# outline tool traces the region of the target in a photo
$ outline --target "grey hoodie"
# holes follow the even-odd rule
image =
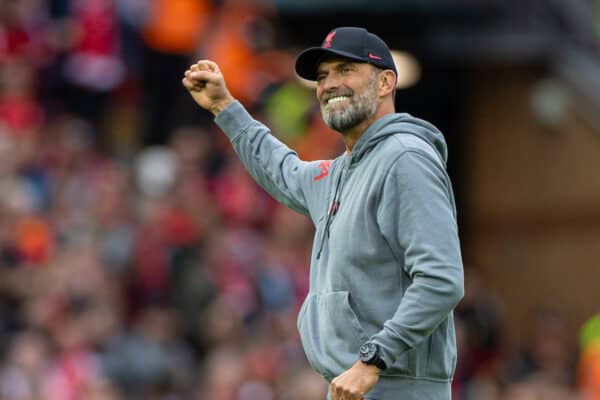
[[[310,289],[298,316],[298,328],[307,359],[314,369],[330,381],[357,362],[359,345],[370,339],[379,345],[387,367],[373,393],[380,392],[375,398],[430,399],[449,399],[449,384],[456,365],[456,347],[452,311],[463,295],[463,272],[456,221],[455,205],[450,182],[445,170],[447,151],[442,134],[431,124],[406,114],[389,114],[375,121],[358,140],[350,154],[345,153],[332,161],[302,162],[294,152],[271,135],[268,128],[252,118],[238,102],[233,102],[214,120],[230,139],[236,152],[256,181],[278,201],[311,218],[316,228],[310,265]]]

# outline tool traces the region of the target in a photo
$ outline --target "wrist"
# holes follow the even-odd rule
[[[377,366],[372,364],[368,364],[360,360],[356,363],[360,364],[363,369],[368,372],[372,374],[379,375],[382,370],[378,367]]]
[[[210,111],[215,117],[219,114],[230,104],[234,101],[234,98],[230,96],[222,100],[215,103],[210,109]]]

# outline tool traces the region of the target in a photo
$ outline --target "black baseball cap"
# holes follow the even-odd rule
[[[341,27],[331,30],[320,47],[312,47],[307,49],[300,53],[296,61],[295,68],[297,74],[301,77],[308,80],[315,81],[318,64],[323,57],[327,55],[339,56],[353,60],[372,64],[380,68],[393,70],[397,77],[397,71],[390,50],[384,41],[376,35],[367,31],[366,29],[358,27]]]

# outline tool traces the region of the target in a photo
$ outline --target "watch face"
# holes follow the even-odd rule
[[[370,361],[376,356],[377,352],[377,348],[375,344],[370,342],[369,342],[362,345],[359,350],[360,359],[364,362],[368,362]]]

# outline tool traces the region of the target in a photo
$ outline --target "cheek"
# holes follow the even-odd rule
[[[323,90],[319,87],[317,87],[316,92],[316,97],[319,102],[321,102],[321,99],[323,94]]]

